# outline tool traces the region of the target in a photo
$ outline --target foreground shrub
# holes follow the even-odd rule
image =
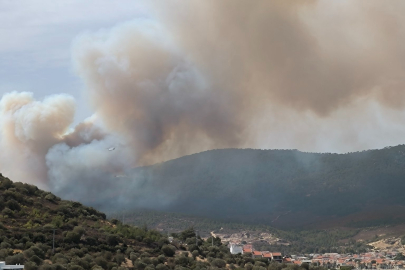
[[[161,250],[166,256],[171,257],[175,254],[175,248],[171,245],[164,245]]]

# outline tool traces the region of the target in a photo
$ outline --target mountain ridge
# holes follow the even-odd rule
[[[382,149],[353,152],[345,154],[331,153],[310,153],[294,150],[219,149],[193,154],[150,166],[134,168],[128,173],[126,182],[131,184],[129,189],[133,194],[130,204],[144,208],[213,217],[221,216],[231,220],[260,222],[270,225],[285,227],[287,222],[293,227],[310,225],[314,223],[326,223],[336,217],[345,217],[358,213],[362,213],[385,206],[400,207],[405,205],[402,193],[405,188],[403,179],[405,175],[405,146],[400,145]],[[384,215],[386,208],[382,207],[372,220],[387,219]],[[400,215],[391,222],[402,222],[405,216]],[[308,221],[302,222],[297,219],[307,217]],[[354,219],[352,225],[358,221]],[[345,225],[351,225],[347,221]]]

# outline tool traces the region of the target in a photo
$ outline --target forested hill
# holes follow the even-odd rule
[[[24,264],[26,270],[83,270],[91,269],[98,270],[109,269],[121,270],[128,269],[127,265],[139,262],[140,251],[149,252],[149,257],[157,257],[162,253],[159,248],[164,244],[168,242],[166,238],[156,231],[121,224],[118,220],[107,220],[105,214],[76,202],[63,200],[49,192],[38,189],[36,186],[12,181],[0,175],[0,261],[4,261],[8,264]]]
[[[151,166],[133,169],[131,177],[134,188],[128,190],[132,197],[131,206],[136,206],[246,222],[264,223],[280,227],[295,227],[304,225],[331,226],[368,226],[404,222],[405,215],[405,146],[401,145],[378,150],[373,150],[344,154],[306,153],[295,150],[274,150],[228,149],[207,151]]]
[[[259,269],[281,270],[285,265],[270,267],[268,261],[262,262],[238,255],[231,255],[228,247],[222,243],[220,238],[211,238],[204,240],[197,236],[192,228],[174,235],[171,244],[167,236],[146,227],[137,227],[124,224],[115,219],[107,220],[105,214],[90,207],[85,206],[78,202],[62,200],[53,194],[39,189],[35,186],[18,182],[13,182],[0,174],[0,260],[8,264],[24,264],[24,270],[126,270],[130,269],[143,270],[230,269],[253,269],[253,264],[263,266]],[[294,270],[306,270],[303,268],[294,267]]]

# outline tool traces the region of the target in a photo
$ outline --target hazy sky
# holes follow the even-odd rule
[[[60,1],[44,0],[23,0],[19,1],[7,0],[0,0],[0,96],[10,91],[26,91],[33,92],[38,99],[51,94],[68,93],[74,96],[77,102],[77,111],[75,123],[81,121],[92,114],[87,102],[83,96],[81,80],[74,74],[71,62],[71,44],[75,37],[84,32],[91,32],[106,28],[110,28],[119,23],[139,18],[149,17],[150,13],[139,0],[91,0],[87,1],[73,0]]]

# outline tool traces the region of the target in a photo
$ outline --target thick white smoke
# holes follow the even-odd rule
[[[13,92],[3,96],[0,102],[0,170],[13,179],[26,182],[33,182],[46,188],[47,170],[45,163],[45,155],[52,146],[60,142],[73,121],[75,109],[75,103],[72,97],[64,94],[47,97],[42,101],[38,101],[34,100],[32,93],[19,93]]]
[[[86,85],[85,91],[95,115],[72,128],[75,106],[73,98],[65,95],[56,95],[37,102],[30,93],[11,93],[3,96],[0,105],[0,171],[14,180],[39,184],[69,198],[91,201],[95,205],[108,197],[110,201],[130,201],[128,187],[137,188],[136,179],[125,178],[133,167],[158,162],[208,149],[229,147],[296,148],[308,151],[352,151],[401,143],[405,134],[404,95],[405,48],[399,45],[405,38],[405,30],[402,12],[404,3],[395,1],[383,4],[373,1],[351,4],[345,1],[315,1],[305,4],[300,1],[190,1],[178,3],[174,0],[155,3],[157,19],[127,22],[107,30],[82,34],[73,42],[72,57],[75,69]],[[332,6],[348,11],[344,17],[332,10]],[[116,181],[125,186],[116,189]]]

